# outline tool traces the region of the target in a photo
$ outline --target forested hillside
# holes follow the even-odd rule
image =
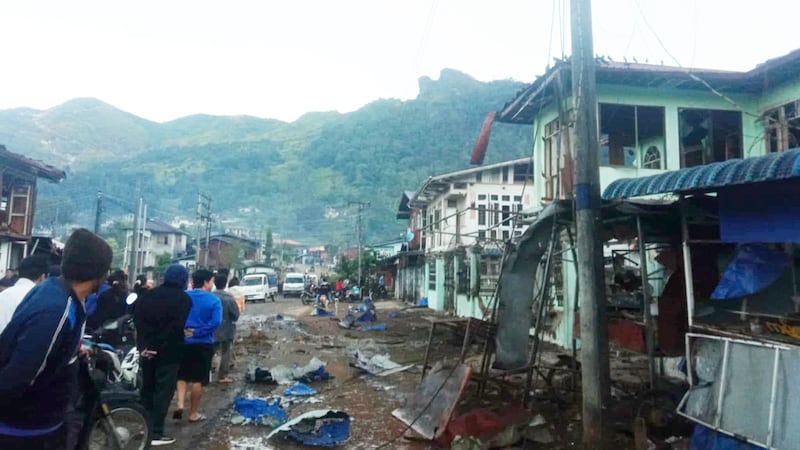
[[[175,215],[193,218],[198,189],[212,194],[212,208],[222,221],[235,221],[244,226],[267,227],[293,238],[311,237],[343,244],[353,241],[353,217],[346,204],[350,201],[370,201],[366,217],[369,241],[393,238],[405,228],[393,216],[402,190],[413,189],[431,174],[467,167],[470,153],[486,113],[499,108],[523,86],[513,81],[480,82],[454,70],[443,70],[438,80],[422,77],[418,98],[407,101],[389,99],[377,100],[352,113],[309,113],[291,123],[252,117],[191,116],[164,123],[150,122],[93,99],[77,99],[46,111],[23,109],[0,111],[0,139],[9,149],[68,169],[68,179],[60,185],[42,184],[38,223],[46,224],[71,220],[89,224],[94,217],[94,194],[98,189],[123,202],[107,202],[108,214],[119,214],[132,203],[136,184],[140,182],[151,215],[167,219]],[[527,154],[532,148],[530,127],[495,124],[486,162],[498,161]]]

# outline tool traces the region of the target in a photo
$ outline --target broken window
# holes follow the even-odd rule
[[[679,124],[681,159],[681,168],[690,167],[742,157],[742,117],[740,111],[733,111],[698,109],[679,109]]]
[[[514,174],[513,178],[514,182],[526,182],[532,179],[532,165],[527,163],[523,164],[518,164],[514,165]]]
[[[510,206],[508,205],[503,205],[502,208],[502,226],[506,226],[510,225]]]
[[[558,180],[559,173],[562,166],[559,137],[560,131],[560,124],[557,119],[545,124],[543,137],[544,145],[544,167],[543,174],[545,186],[545,200],[552,200],[556,193],[556,184]]]
[[[655,146],[649,146],[645,152],[643,158],[642,167],[649,169],[662,169],[662,159],[660,150]]]
[[[768,152],[780,152],[790,149],[800,147],[800,99],[772,109],[765,112],[764,117],[766,148]]]
[[[645,167],[645,157],[649,149],[651,154],[655,151],[661,155],[665,146],[665,116],[663,107],[608,104],[600,104],[599,110],[600,138],[600,165],[636,167]],[[664,169],[664,165],[659,158],[657,168],[653,161],[649,161],[650,168]]]

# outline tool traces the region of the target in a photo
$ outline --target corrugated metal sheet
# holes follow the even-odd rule
[[[800,149],[794,149],[779,153],[774,153],[758,157],[731,160],[683,169],[646,177],[619,179],[610,184],[603,193],[603,199],[611,200],[665,193],[693,191],[709,191],[728,186],[749,184],[759,182],[774,181],[800,177]]]

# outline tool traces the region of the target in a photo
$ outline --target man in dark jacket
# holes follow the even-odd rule
[[[97,236],[85,229],[78,229],[68,239],[63,252],[61,277],[48,279],[32,289],[16,310],[11,321],[0,335],[0,449],[64,449],[66,445],[65,415],[73,387],[77,381],[77,356],[85,322],[84,301],[88,294],[97,290],[102,283],[111,263],[112,251],[108,244]]]
[[[222,307],[222,322],[214,334],[215,342],[215,352],[220,353],[220,358],[218,372],[218,383],[229,383],[233,381],[228,376],[231,363],[231,351],[233,342],[235,338],[236,326],[240,313],[239,307],[234,298],[230,293],[225,290],[228,281],[226,275],[216,275],[214,281],[216,289],[213,293],[220,299]]]
[[[176,440],[164,434],[164,421],[174,394],[178,373],[178,369],[184,346],[184,326],[192,305],[192,300],[185,291],[189,273],[183,265],[173,264],[167,268],[164,274],[164,284],[152,290],[145,291],[141,298],[137,300],[134,312],[134,320],[137,331],[137,347],[139,351],[143,378],[143,383],[141,392],[142,404],[148,412],[152,427],[153,438],[151,442],[152,446],[169,445]]]

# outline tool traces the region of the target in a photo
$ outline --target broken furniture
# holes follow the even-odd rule
[[[423,316],[422,319],[430,323],[430,327],[429,336],[423,361],[421,380],[424,380],[428,369],[430,368],[429,362],[431,353],[431,348],[438,327],[444,327],[451,331],[454,335],[459,335],[463,334],[463,340],[460,354],[458,362],[462,363],[464,362],[470,347],[474,340],[480,343],[493,339],[495,327],[490,322],[474,318],[456,318],[452,317],[444,318],[438,318],[431,316]]]

